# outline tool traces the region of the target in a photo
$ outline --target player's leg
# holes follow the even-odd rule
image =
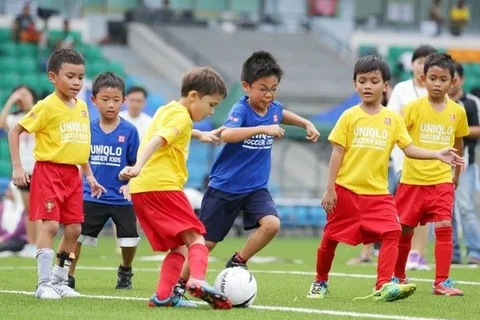
[[[408,270],[431,270],[425,257],[429,234],[430,224],[421,225],[416,228],[413,236],[411,250],[408,257],[406,268]]]
[[[239,265],[241,266],[245,266],[248,260],[265,247],[273,239],[280,229],[280,220],[273,200],[270,193],[267,189],[262,189],[251,192],[246,198],[242,208],[244,215],[243,217],[245,230],[256,229],[248,238],[243,248],[231,258],[226,267]]]
[[[36,244],[38,236],[40,232],[41,226],[41,221],[30,221],[29,215],[30,211],[30,185],[25,187],[20,188],[21,195],[25,209],[24,213],[25,215],[25,226],[27,237],[27,243],[23,249],[19,252],[19,256],[30,258],[35,258],[36,254],[36,248],[37,250]]]
[[[132,264],[140,239],[137,232],[137,219],[132,205],[127,205],[125,206],[111,206],[110,210],[112,214],[111,216],[116,227],[117,244],[121,249],[122,257],[122,261],[118,268],[117,275],[117,282],[116,289],[132,289],[132,279],[133,275],[132,268]]]
[[[373,256],[373,245],[371,244],[366,244],[368,245],[363,245],[361,250],[360,255],[347,261],[347,265],[357,265],[365,263],[369,263],[373,262],[374,257]]]
[[[75,272],[76,266],[80,258],[82,244],[88,246],[95,247],[97,246],[98,236],[110,216],[109,210],[109,206],[103,204],[87,201],[83,201],[83,210],[85,219],[81,226],[81,233],[76,242],[74,254],[75,259],[70,266],[68,276],[68,285],[74,290],[76,282],[75,277]]]
[[[42,299],[57,299],[61,298],[52,285],[51,280],[52,265],[54,260],[53,240],[59,229],[59,222],[54,220],[43,220],[42,227],[37,242],[37,253],[36,253],[38,273],[38,281],[36,297]]]

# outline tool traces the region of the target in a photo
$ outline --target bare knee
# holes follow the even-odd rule
[[[280,230],[281,222],[280,224],[280,220],[277,216],[269,215],[264,217],[259,220],[260,228],[264,233],[275,235]]]
[[[186,246],[179,246],[181,247],[177,247],[173,249],[171,249],[171,252],[174,252],[182,254],[185,257],[187,257],[188,253],[188,250]]]
[[[205,245],[205,240],[203,236],[196,231],[194,230],[189,230],[182,232],[181,236],[183,241],[187,248],[195,244],[201,244]]]
[[[81,233],[81,224],[75,223],[73,224],[68,224],[64,226],[64,236],[65,240],[70,241],[74,241],[76,242],[79,237]]]
[[[41,233],[42,233],[51,237],[52,238],[56,235],[59,229],[59,222],[54,220],[44,220],[42,224]]]
[[[205,241],[205,244],[208,249],[210,252],[216,247],[217,243],[215,242],[209,241]]]
[[[441,221],[435,222],[435,228],[451,227],[452,226],[451,221],[447,220],[443,220]]]

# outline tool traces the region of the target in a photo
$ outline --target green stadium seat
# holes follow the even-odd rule
[[[108,67],[109,71],[113,72],[122,77],[125,77],[125,72],[123,64],[118,62],[113,62],[113,61],[109,63]]]
[[[7,28],[0,28],[0,42],[9,41],[12,39],[11,29]]]
[[[0,87],[1,89],[6,91],[10,91],[14,88],[20,84],[20,78],[14,73],[10,73],[8,74],[2,74],[0,77]]]
[[[21,75],[21,83],[24,85],[29,87],[36,92],[37,92],[37,88],[39,84],[41,77],[41,76],[46,77],[46,75],[41,75],[37,73],[27,73]]]
[[[17,55],[17,47],[15,43],[13,42],[5,42],[1,44],[0,45],[0,55],[6,56],[10,56],[12,57]]]
[[[400,81],[403,81],[411,79],[413,75],[411,72],[406,71],[402,71],[400,74]]]
[[[378,54],[378,50],[377,46],[367,45],[360,45],[357,50],[357,53],[359,57],[360,57],[373,54]]]
[[[0,176],[3,177],[11,177],[12,171],[11,163],[9,159],[5,159],[4,161],[3,158],[0,162]],[[6,156],[2,154],[2,158]]]
[[[32,73],[37,72],[38,68],[38,65],[36,60],[32,58],[24,58],[20,60],[18,60],[17,65],[17,71],[20,73]]]
[[[480,77],[480,64],[472,64],[471,67],[471,71],[473,75],[473,76],[478,77]]]
[[[84,57],[90,60],[93,59],[102,58],[103,56],[103,54],[100,47],[96,45],[88,45],[83,48],[82,47],[83,52],[81,51],[83,53]]]
[[[11,57],[0,57],[0,71],[2,75],[5,73],[13,72],[17,70],[17,62],[15,58]]]
[[[103,62],[96,62],[92,63],[89,63],[86,68],[86,73],[88,78],[93,79],[97,74],[102,72],[109,71],[109,66],[107,63]]]
[[[17,50],[18,56],[23,57],[29,57],[36,58],[38,53],[38,47],[36,44],[26,43],[19,43],[17,46]]]
[[[54,88],[53,84],[50,82],[49,78],[45,75],[41,75],[39,78],[39,80],[38,84],[34,90],[39,93],[49,93],[53,92]]]

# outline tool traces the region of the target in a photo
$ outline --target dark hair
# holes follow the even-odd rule
[[[51,54],[48,60],[47,67],[47,72],[51,72],[58,73],[63,63],[67,63],[77,65],[85,65],[85,61],[82,56],[82,55],[75,51],[71,49],[58,49]]]
[[[184,76],[182,80],[181,91],[181,97],[187,97],[190,91],[197,91],[201,97],[207,95],[213,95],[218,94],[224,98],[227,96],[227,89],[226,84],[221,75],[216,71],[212,68],[208,67],[201,67],[197,68],[194,68],[187,72]]]
[[[391,77],[391,73],[387,62],[382,57],[375,55],[369,55],[359,58],[356,62],[354,67],[353,80],[356,81],[357,75],[372,72],[377,70],[381,72],[383,81],[389,81]]]
[[[146,99],[148,95],[146,89],[142,87],[138,86],[133,86],[127,90],[126,95],[128,95],[132,93],[140,92],[142,92]]]
[[[471,89],[471,94],[476,96],[476,97],[480,98],[480,86],[476,86]]]
[[[29,91],[33,98],[33,102],[35,103],[37,99],[36,93],[33,90],[33,89],[28,86],[24,85],[19,85],[14,88],[13,88],[11,92],[12,94],[17,90],[23,88],[27,89]]]
[[[442,68],[440,69],[448,70],[452,78],[454,77],[455,69],[455,65],[454,61],[450,55],[442,53],[435,53],[430,55],[429,55],[426,60],[424,66],[424,74],[426,75],[429,69],[432,67],[436,66]]]
[[[415,49],[412,56],[412,60],[410,61],[414,62],[416,59],[424,57],[427,57],[432,54],[438,52],[438,50],[433,47],[429,45],[421,45]]]
[[[454,62],[455,70],[462,79],[464,76],[464,69],[462,64],[456,61]]]
[[[262,51],[257,51],[252,54],[244,63],[242,67],[241,80],[251,84],[257,80],[261,78],[273,76],[277,76],[279,83],[284,73],[277,61],[270,52]]]
[[[92,95],[95,96],[103,89],[110,88],[118,89],[122,92],[122,96],[126,95],[125,94],[125,83],[123,79],[119,76],[112,72],[105,72],[97,75],[94,80],[92,86]]]

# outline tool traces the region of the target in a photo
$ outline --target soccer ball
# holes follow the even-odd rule
[[[232,303],[234,307],[249,307],[254,301],[257,294],[257,284],[253,275],[247,270],[241,267],[235,267],[231,268],[227,268],[220,272],[216,278],[214,286],[218,291],[226,296]]]

